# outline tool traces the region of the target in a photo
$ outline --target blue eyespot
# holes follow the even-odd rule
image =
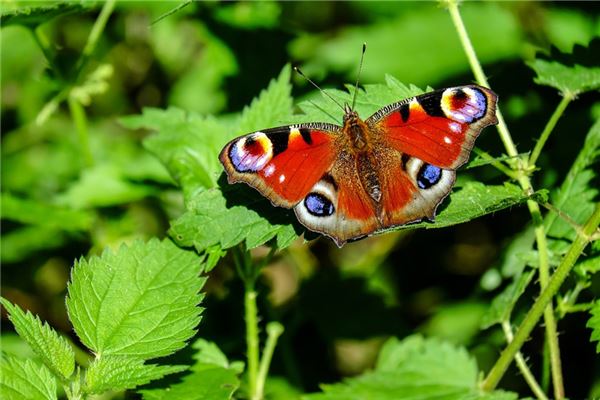
[[[334,213],[334,207],[331,201],[321,194],[313,192],[307,195],[304,201],[304,204],[306,208],[312,215],[320,217],[329,216]]]
[[[423,164],[419,171],[417,175],[417,183],[420,189],[427,189],[438,183],[441,178],[442,170],[438,167],[428,164]]]

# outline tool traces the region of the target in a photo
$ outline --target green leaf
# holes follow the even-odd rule
[[[468,182],[463,186],[456,186],[448,199],[443,202],[433,223],[429,222],[422,222],[414,224],[406,225],[396,228],[391,228],[391,230],[405,229],[413,229],[418,227],[431,228],[440,228],[454,225],[472,220],[481,216],[496,212],[509,207],[524,203],[529,197],[525,195],[519,187],[513,184],[495,185],[485,185],[479,182]],[[535,194],[534,196],[542,194]]]
[[[6,400],[18,400],[29,399],[33,400],[44,399],[52,400],[57,398],[57,387],[55,378],[49,370],[44,366],[27,359],[23,360],[9,356],[3,355],[0,358],[0,397]]]
[[[481,329],[486,329],[495,324],[510,320],[511,313],[516,303],[527,287],[536,271],[531,271],[515,277],[512,283],[505,288],[499,295],[494,298],[487,312],[481,319]]]
[[[480,393],[477,382],[479,372],[475,361],[464,348],[459,348],[435,339],[424,339],[419,336],[412,336],[400,341],[392,337],[382,348],[375,369],[358,377],[347,379],[342,383],[330,385],[322,385],[323,393],[309,394],[303,399],[320,400],[396,399],[423,399],[442,398],[448,400],[457,399],[517,399],[516,394],[498,391],[487,394]]]
[[[260,2],[251,2],[231,3],[215,8],[214,13],[214,17],[220,22],[234,27],[243,29],[270,28],[276,27],[279,21],[281,10],[281,5],[274,1],[262,1]]]
[[[375,23],[350,26],[340,26],[332,36],[329,32],[322,34],[303,34],[290,43],[290,52],[293,59],[305,60],[301,69],[313,79],[323,77],[327,73],[343,74],[351,81],[355,79],[361,43],[367,42],[367,50],[361,79],[366,82],[378,82],[387,73],[400,77],[405,81],[423,86],[440,82],[470,72],[469,66],[455,29],[447,12],[444,8],[412,4],[407,4],[397,15],[392,15],[386,7],[386,18]],[[509,9],[494,3],[466,2],[461,5],[461,14],[480,61],[484,64],[506,59],[519,59],[522,46],[522,35],[521,26]],[[400,46],[397,38],[405,38]],[[436,49],[433,51],[423,51],[423,49]]]
[[[560,188],[551,197],[553,205],[579,224],[584,224],[592,214],[595,207],[600,190],[594,180],[597,176],[597,164],[600,153],[600,119],[591,128],[586,138],[583,146]],[[544,221],[548,237],[554,239],[549,241],[549,245],[555,253],[565,253],[570,243],[575,239],[576,233],[571,225],[552,211]]]
[[[214,113],[220,111],[227,105],[228,93],[223,88],[226,78],[238,72],[238,68],[235,54],[219,36],[212,33],[209,27],[199,19],[189,18],[182,18],[179,10],[177,17],[160,19],[160,23],[153,23],[153,28],[150,32],[155,56],[169,76],[169,80],[173,83],[169,91],[168,104],[201,114]],[[194,6],[185,8],[189,12]]]
[[[42,322],[38,317],[33,315],[29,311],[25,312],[19,307],[10,303],[7,299],[0,298],[0,302],[8,311],[10,320],[13,324],[17,333],[23,338],[40,357],[46,366],[50,368],[53,372],[65,379],[69,378],[73,374],[75,366],[74,352],[69,343],[47,324]]]
[[[7,193],[2,193],[0,200],[2,205],[1,210],[1,218],[7,219],[25,224],[31,224],[49,228],[59,228],[68,231],[85,231],[89,230],[94,220],[94,213],[88,211],[74,210],[65,208],[61,208],[30,199],[20,198]]]
[[[121,118],[120,122],[125,126],[131,129],[137,129],[144,128],[156,130],[157,134],[152,135],[144,141],[144,146],[157,157],[167,168],[172,177],[181,185],[185,192],[193,192],[199,188],[208,188],[216,186],[216,180],[222,168],[218,160],[218,155],[222,147],[226,142],[230,128],[212,117],[201,117],[194,113],[187,113],[179,109],[172,107],[166,110],[145,108],[142,115],[137,115]]]
[[[171,223],[170,236],[181,246],[188,247],[193,246],[200,252],[218,245],[222,249],[227,249],[245,241],[247,248],[255,248],[276,237],[278,248],[285,248],[298,236],[302,228],[294,227],[295,218],[293,211],[280,208],[274,208],[268,200],[252,189],[244,185],[227,185],[221,189],[215,188],[196,193],[186,204],[188,211],[179,218]]]
[[[284,123],[292,114],[293,101],[291,95],[291,87],[290,80],[291,68],[287,64],[282,70],[279,76],[270,82],[268,88],[262,91],[259,96],[252,101],[251,105],[244,108],[239,124],[235,133],[242,134],[248,133],[269,127],[273,127]]]
[[[24,25],[30,27],[35,27],[40,24],[44,23],[58,16],[71,14],[78,12],[83,12],[91,8],[91,5],[83,2],[58,2],[49,6],[21,6],[12,10],[7,10],[3,9],[0,18],[0,24],[4,27],[15,24]]]
[[[440,338],[458,344],[466,345],[470,344],[473,338],[479,333],[479,329],[482,317],[485,313],[487,308],[485,304],[481,302],[469,301],[465,302],[445,305],[439,308],[431,318],[426,322],[420,331],[428,336]]]
[[[145,400],[160,400],[164,399],[183,400],[220,400],[231,399],[233,394],[239,386],[240,382],[238,376],[243,371],[238,363],[230,363],[226,357],[216,345],[203,339],[199,339],[191,346],[197,351],[194,356],[196,362],[191,368],[191,374],[184,375],[180,382],[174,384],[167,388],[154,388],[141,391]]]
[[[597,300],[594,304],[590,311],[591,317],[588,321],[586,325],[588,328],[592,329],[591,341],[597,341],[596,350],[597,353],[600,353],[600,300]]]
[[[144,364],[143,359],[126,356],[107,355],[100,358],[96,358],[90,365],[86,371],[84,384],[83,388],[85,392],[99,394],[109,390],[117,390],[132,389],[138,386],[143,385],[153,380],[159,379],[168,374],[172,374],[186,370],[188,366]]]
[[[568,56],[555,52],[550,55],[550,60],[541,59],[537,59],[527,64],[538,74],[534,81],[541,85],[545,85],[553,87],[559,90],[563,95],[567,95],[572,97],[585,92],[600,89],[600,67],[595,59],[600,49],[600,39],[594,39],[587,48],[580,45],[574,45],[573,54]]]
[[[74,265],[68,289],[67,305],[68,313],[77,334],[83,343],[98,355],[128,355],[146,359],[165,356],[185,346],[185,341],[192,337],[199,322],[201,309],[197,307],[202,297],[199,293],[206,279],[199,278],[202,268],[199,256],[194,253],[180,249],[168,240],[162,241],[154,239],[146,243],[136,241],[129,246],[123,245],[115,254],[106,249],[100,257],[93,256],[88,260],[82,259]]]
[[[0,238],[1,247],[0,258],[2,262],[11,263],[17,262],[29,258],[38,251],[57,248],[61,246],[68,240],[68,236],[64,231],[53,228],[49,228],[34,226],[25,226],[25,227],[14,229],[7,233],[3,232]]]
[[[57,203],[77,209],[112,206],[136,201],[146,197],[156,192],[151,187],[144,185],[132,183],[125,178],[121,170],[113,165],[107,164],[99,164],[91,168],[83,171],[80,179],[76,182],[64,193],[57,197]]]

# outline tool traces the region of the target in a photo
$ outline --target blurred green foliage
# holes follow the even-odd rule
[[[368,43],[357,106],[363,118],[386,104],[431,88],[472,83],[474,78],[447,10],[436,2],[116,2],[110,10],[105,2],[13,1],[0,3],[1,140],[2,294],[14,325],[47,331],[48,343],[75,349],[68,361],[87,368],[88,392],[127,389],[188,367],[188,372],[145,385],[139,392],[146,398],[244,398],[249,391],[243,375],[246,353],[242,282],[237,277],[235,251],[243,246],[257,263],[268,253],[265,244],[287,249],[275,255],[258,279],[260,327],[270,320],[281,321],[286,330],[277,345],[266,385],[268,399],[399,397],[453,393],[455,398],[476,398],[478,373],[489,370],[505,342],[500,323],[519,323],[539,291],[537,280],[538,256],[530,214],[520,205],[528,196],[482,156],[471,155],[473,168],[460,170],[457,189],[441,208],[436,227],[462,224],[439,230],[396,230],[338,248],[301,228],[288,210],[274,209],[250,188],[227,185],[216,157],[224,143],[242,133],[301,120],[340,123],[342,112],[288,67],[296,64],[337,99],[349,99],[363,41]],[[460,7],[467,29],[520,152],[530,153],[563,94],[575,96],[556,125],[530,176],[537,191],[534,198],[560,209],[545,212],[551,266],[557,266],[578,232],[572,226],[584,224],[598,202],[599,110],[600,10],[590,3],[466,2]],[[120,303],[94,303],[96,284],[84,285],[95,269],[105,271],[119,263],[131,267],[118,293],[125,293],[156,265],[168,265],[170,273],[185,267],[186,285],[165,274],[157,281],[190,294],[181,318],[189,323],[169,349],[141,358],[93,360],[95,338],[102,338],[112,318],[105,318],[96,333],[83,336],[95,323],[78,321],[88,308],[119,307]],[[598,240],[589,247],[555,300],[566,389],[569,398],[600,397],[600,370],[595,352],[599,336],[600,248]],[[3,319],[0,389],[22,385],[22,376],[38,376],[27,390],[55,399],[57,384],[45,364],[54,358],[20,340]],[[549,373],[541,327],[523,349],[536,376]],[[484,398],[518,398],[532,395],[522,377],[511,369],[501,389]],[[495,131],[488,127],[476,143],[497,161],[511,163]],[[191,281],[195,270],[207,273],[202,323],[192,315],[200,299]],[[193,335],[197,331],[193,344],[158,364],[145,364],[145,360],[171,353]],[[143,307],[136,311],[156,322],[178,307],[165,305],[153,313]],[[81,313],[68,315],[64,300],[71,274],[70,305],[77,301]],[[41,328],[31,314],[19,314],[11,303],[30,311],[49,324]],[[163,300],[164,293],[140,291],[140,298]],[[129,327],[141,334],[151,326],[132,322]],[[188,260],[180,264],[160,258],[170,254]],[[406,374],[426,388],[416,389]],[[540,378],[544,391],[551,393],[548,382]],[[150,257],[137,265],[139,253]],[[99,271],[98,283],[108,279]]]

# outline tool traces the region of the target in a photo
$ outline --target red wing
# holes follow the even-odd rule
[[[484,127],[498,122],[495,114],[497,96],[491,90],[475,85],[469,85],[439,90],[411,98],[385,107],[369,118],[366,122],[382,135],[382,142],[403,153],[418,158],[429,164],[448,169],[456,169],[467,161],[475,139]]]
[[[381,208],[380,216],[383,228],[419,221],[425,218],[433,221],[437,207],[450,192],[455,180],[456,172],[449,169],[443,169],[427,163],[415,157],[408,157],[391,149],[386,156],[387,160],[396,160],[380,167],[379,174],[382,189]]]
[[[378,229],[380,225],[377,219],[376,212],[373,201],[365,191],[361,184],[355,164],[354,159],[341,156],[336,159],[331,170],[320,179],[309,191],[304,200],[296,205],[294,210],[299,221],[309,229],[331,237],[340,248],[346,241],[368,235]]]
[[[237,182],[245,182],[258,190],[275,205],[290,208],[302,200],[319,179],[331,168],[336,156],[335,137],[340,128],[330,124],[305,124],[296,126],[290,126],[268,129],[237,138],[227,144],[221,152],[219,158],[225,169],[230,183]]]

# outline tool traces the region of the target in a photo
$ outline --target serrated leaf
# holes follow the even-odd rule
[[[594,304],[590,311],[591,316],[586,325],[588,328],[592,329],[590,340],[593,341],[597,341],[596,348],[596,352],[600,354],[600,300],[597,300]]]
[[[273,207],[268,200],[252,189],[244,185],[228,185],[221,189],[215,188],[196,193],[187,203],[188,211],[182,216],[171,223],[170,236],[181,246],[188,247],[193,246],[200,252],[218,245],[221,249],[227,249],[245,241],[247,248],[253,248],[263,244],[276,237],[278,248],[283,248],[290,244],[298,235],[301,229],[293,225],[295,220],[292,211]]]
[[[311,400],[363,400],[376,398],[377,400],[443,398],[447,400],[460,399],[517,399],[517,394],[498,391],[485,394],[481,393],[477,385],[478,369],[475,361],[466,350],[435,339],[424,339],[419,336],[412,336],[400,341],[392,337],[382,348],[375,369],[358,377],[347,379],[342,383],[322,386],[323,393],[310,394],[301,398]]]
[[[193,355],[196,362],[191,368],[191,374],[182,376],[181,382],[176,383],[167,388],[154,388],[141,391],[145,400],[160,400],[164,399],[175,400],[222,400],[231,399],[233,394],[239,386],[240,382],[238,376],[242,372],[236,363],[230,363],[226,357],[216,345],[203,339],[198,339],[192,346],[197,352]]]
[[[91,226],[94,219],[94,214],[88,211],[76,210],[61,208],[30,199],[20,198],[7,193],[2,193],[0,200],[2,205],[1,210],[1,218],[27,224],[31,224],[49,228],[59,228],[68,231],[87,231]]]
[[[144,146],[157,157],[167,168],[172,177],[180,184],[186,193],[195,191],[198,187],[207,188],[216,186],[216,179],[222,168],[218,160],[218,155],[222,147],[226,142],[230,128],[213,117],[201,117],[194,113],[187,113],[180,109],[172,107],[166,110],[145,108],[142,114],[121,118],[120,122],[125,126],[131,129],[146,128],[158,131],[144,141]]]
[[[82,259],[75,264],[68,288],[67,310],[76,332],[83,343],[98,355],[126,355],[147,359],[169,355],[185,345],[185,341],[192,337],[199,322],[201,309],[197,307],[202,297],[199,293],[206,279],[199,278],[202,268],[199,256],[192,252],[180,249],[168,240],[161,241],[154,239],[146,243],[137,241],[128,246],[123,245],[116,253],[106,250],[100,257],[94,256],[88,260]]]
[[[510,320],[510,316],[516,303],[525,290],[536,271],[531,271],[515,277],[512,283],[505,288],[499,295],[494,298],[487,312],[482,318],[480,325],[481,329],[486,329],[495,324]]]
[[[118,390],[131,389],[145,384],[153,380],[159,379],[169,374],[185,371],[188,367],[184,365],[167,365],[145,364],[143,359],[126,356],[120,356],[108,355],[95,359],[86,370],[84,388],[84,392],[99,394],[109,390]]]
[[[506,208],[521,204],[527,200],[530,196],[526,196],[518,186],[512,184],[496,185],[485,185],[479,182],[468,182],[463,186],[455,187],[448,200],[444,200],[433,223],[429,222],[423,222],[402,226],[398,228],[392,228],[392,230],[403,229],[413,229],[418,227],[431,228],[441,228],[469,221],[478,217],[496,212]]]
[[[291,87],[290,80],[291,68],[287,64],[282,70],[278,77],[270,82],[268,88],[262,91],[258,97],[254,99],[250,105],[244,108],[242,115],[235,133],[240,135],[258,130],[283,124],[285,120],[291,116],[292,112],[293,101],[291,95]]]
[[[78,12],[82,12],[90,9],[92,5],[81,2],[65,2],[58,2],[49,6],[22,6],[11,10],[3,11],[0,17],[0,23],[3,27],[16,24],[31,27],[35,27],[40,24],[44,23],[55,17],[62,15],[66,15]]]
[[[560,188],[551,197],[553,205],[579,224],[583,224],[591,215],[595,207],[600,190],[594,181],[597,177],[596,166],[600,152],[600,119],[591,128],[585,139],[583,146]],[[554,239],[549,241],[550,249],[560,254],[565,252],[570,242],[575,239],[576,233],[570,224],[553,212],[551,212],[544,221],[548,237]]]
[[[559,53],[555,51],[550,56],[549,60],[538,58],[531,62],[527,63],[537,74],[535,82],[541,85],[545,85],[553,87],[559,90],[564,95],[574,96],[586,92],[600,89],[600,67],[595,59],[600,49],[600,39],[596,39],[591,42],[587,48],[580,45],[576,45],[573,50],[573,54],[568,56]]]
[[[23,360],[9,356],[2,355],[0,359],[0,397],[5,400],[33,400],[46,399],[50,400],[57,399],[57,387],[55,378],[51,372],[43,365],[39,364],[27,359]]]
[[[44,363],[48,367],[55,373],[65,379],[70,377],[74,373],[75,362],[73,350],[68,342],[46,323],[42,323],[39,317],[33,315],[29,311],[25,312],[19,307],[10,303],[7,299],[0,298],[0,302],[8,311],[10,320],[13,324],[19,336],[27,342]]]

